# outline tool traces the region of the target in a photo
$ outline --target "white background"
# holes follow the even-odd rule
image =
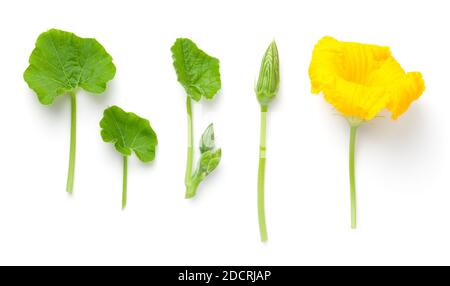
[[[450,264],[450,141],[449,91],[450,73],[449,8],[444,1],[184,1],[1,1],[0,3],[0,82],[1,86],[0,195],[0,264],[90,264],[201,265],[206,264],[295,265]],[[388,45],[406,71],[422,71],[427,91],[401,118],[393,122],[387,113],[360,128],[357,138],[356,161],[358,230],[350,230],[348,155],[349,128],[346,123],[321,96],[311,96],[308,68],[314,44],[325,34],[341,40]],[[82,37],[95,37],[113,57],[118,70],[106,93],[96,96],[80,92],[78,96],[78,136],[74,195],[65,193],[69,145],[69,99],[64,95],[51,106],[42,106],[22,78],[37,36],[51,27],[73,32]],[[170,47],[179,36],[192,38],[203,50],[221,60],[222,90],[213,101],[194,104],[195,143],[209,122],[214,122],[218,145],[223,148],[222,161],[214,173],[203,182],[194,200],[184,200],[184,176],[187,140],[185,96],[173,70]],[[129,160],[128,206],[121,211],[122,160],[112,146],[101,141],[98,123],[105,107],[115,104],[148,118],[158,135],[159,142],[156,160],[146,166],[134,156]],[[262,55],[273,37],[277,41],[281,63],[281,89],[268,114],[266,188],[266,207],[269,242],[260,244],[257,220],[256,191],[259,135],[259,108],[253,90]]]

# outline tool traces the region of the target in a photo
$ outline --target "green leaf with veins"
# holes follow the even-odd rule
[[[72,33],[54,29],[52,29],[41,34],[36,41],[35,47],[29,59],[29,65],[24,74],[24,78],[31,89],[35,91],[41,103],[46,105],[52,104],[57,96],[70,92],[74,92],[78,87],[92,93],[101,93],[105,91],[107,82],[111,80],[115,75],[116,69],[111,57],[99,42],[91,38],[81,38]]]
[[[34,49],[29,58],[29,65],[23,75],[24,79],[32,90],[36,93],[39,100],[42,104],[49,105],[53,103],[56,97],[65,94],[69,95],[71,99],[71,127],[70,140],[69,163],[66,191],[72,194],[74,182],[76,145],[76,95],[77,89],[81,88],[92,93],[100,93],[105,91],[107,82],[114,77],[116,70],[111,57],[99,43],[95,39],[85,38],[81,38],[72,33],[54,29],[52,29],[41,34],[36,41]]]
[[[197,47],[190,39],[182,38],[178,38],[175,42],[171,49],[172,53],[173,63],[177,76],[178,80],[184,88],[187,94],[186,102],[186,106],[188,118],[188,148],[185,178],[186,192],[186,199],[195,196],[196,190],[201,181],[210,173],[215,169],[220,161],[221,151],[219,150],[214,151],[214,133],[212,124],[206,129],[201,138],[200,143],[200,148],[201,156],[197,164],[196,170],[193,173],[193,136],[191,99],[198,101],[203,97],[207,99],[212,99],[221,88],[221,84],[219,66],[219,59],[210,56]]]
[[[151,127],[149,121],[131,112],[127,112],[116,106],[108,107],[104,112],[104,116],[100,122],[101,132],[101,136],[104,141],[113,143],[118,152],[125,156],[129,156],[134,151],[137,156],[141,161],[146,162],[152,161],[155,157],[155,151],[157,144],[157,136]]]
[[[131,112],[126,112],[117,106],[113,106],[105,109],[103,117],[100,122],[101,132],[101,136],[104,141],[113,143],[116,150],[123,156],[123,179],[122,202],[122,209],[126,208],[127,200],[127,191],[128,157],[134,151],[137,156],[141,161],[146,162],[152,161],[155,157],[155,151],[157,144],[157,137],[150,125],[149,121]]]
[[[173,64],[177,74],[178,81],[182,84],[186,91],[187,95],[196,101],[200,100],[202,96],[208,99],[212,99],[221,88],[221,84],[218,59],[210,56],[197,47],[190,39],[182,38],[178,38],[171,49],[173,60]]]

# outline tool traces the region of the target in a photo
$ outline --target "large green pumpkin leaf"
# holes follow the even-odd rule
[[[186,91],[187,95],[194,99],[195,101],[199,101],[202,96],[208,99],[212,99],[221,88],[221,84],[218,59],[210,56],[197,47],[190,39],[182,38],[178,38],[171,49],[173,60],[173,64],[177,74],[178,81],[182,84]]]
[[[101,93],[106,89],[106,85],[115,75],[116,69],[112,61],[112,57],[108,54],[101,44],[94,39],[88,38],[81,38],[72,33],[54,29],[52,29],[41,34],[36,41],[35,47],[29,59],[29,65],[24,74],[24,78],[31,89],[35,91],[39,99],[42,104],[51,104],[57,96],[74,91],[79,87],[91,93]]]
[[[141,161],[146,162],[152,161],[155,157],[155,151],[157,143],[157,137],[150,125],[149,121],[131,112],[127,112],[116,106],[108,107],[104,112],[104,116],[100,122],[101,132],[101,136],[104,141],[113,143],[118,152],[125,156],[129,156],[133,150],[137,156]]]

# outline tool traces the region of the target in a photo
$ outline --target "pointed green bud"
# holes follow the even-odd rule
[[[200,149],[201,153],[205,153],[206,151],[210,151],[214,149],[215,148],[215,144],[214,133],[213,124],[211,123],[206,129],[203,134],[200,141]]]
[[[278,90],[279,84],[279,60],[277,47],[275,41],[272,41],[266,51],[262,61],[258,81],[255,90],[258,100],[262,106],[267,106],[268,104],[275,96]]]

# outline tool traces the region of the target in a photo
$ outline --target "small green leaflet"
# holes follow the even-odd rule
[[[200,143],[200,149],[201,153],[214,149],[215,145],[215,140],[214,135],[213,124],[211,123],[204,132],[201,138]]]
[[[113,143],[118,152],[125,156],[130,156],[133,151],[142,162],[147,162],[152,161],[155,157],[155,150],[158,142],[156,133],[152,129],[148,120],[140,117],[132,112],[127,112],[116,106],[108,107],[104,112],[104,116],[100,122],[102,141]]]
[[[204,132],[201,138],[200,145],[199,150],[200,148],[201,155],[191,179],[191,185],[187,191],[186,196],[188,198],[195,196],[197,189],[199,185],[218,165],[221,159],[221,149],[215,149],[214,135],[213,124],[210,124]]]
[[[221,84],[218,59],[210,56],[197,47],[190,39],[182,38],[178,38],[171,48],[174,68],[175,68],[178,80],[184,87],[188,96],[189,96],[196,101],[200,100],[202,96],[208,99],[212,99],[221,88]]]
[[[76,90],[77,88],[81,88],[89,92],[97,94],[105,91],[107,82],[114,78],[116,69],[112,61],[112,57],[108,54],[101,44],[94,39],[90,38],[81,38],[72,33],[54,29],[52,29],[41,34],[38,38],[34,49],[29,59],[29,65],[24,74],[24,78],[31,89],[35,91],[40,102],[45,105],[52,104],[56,97]]]

